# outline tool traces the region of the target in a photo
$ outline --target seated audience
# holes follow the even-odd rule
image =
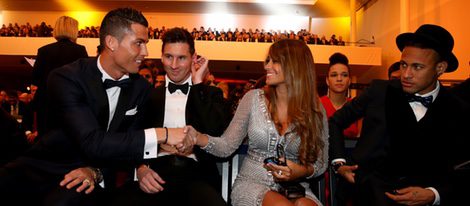
[[[394,79],[400,79],[401,73],[400,67],[401,63],[400,62],[396,62],[394,63],[389,67],[388,72],[388,78],[389,80]]]

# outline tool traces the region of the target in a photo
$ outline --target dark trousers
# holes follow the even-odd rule
[[[97,187],[91,195],[85,195],[83,192],[81,193],[76,192],[76,188],[68,189],[59,185],[59,183],[62,179],[63,175],[52,174],[32,168],[23,166],[16,164],[10,164],[0,169],[0,194],[2,194],[2,201],[14,203],[14,205],[33,205],[56,206],[69,206],[92,205],[98,205],[97,199],[100,193],[101,188]]]
[[[389,198],[385,194],[385,192],[390,192],[397,189],[401,189],[410,186],[408,179],[406,178],[389,177],[373,172],[375,173],[361,174],[356,173],[355,184],[351,184],[343,180],[345,185],[343,185],[348,191],[352,191],[353,205],[358,206],[400,206],[403,204],[399,204]]]
[[[119,191],[116,194],[112,205],[122,206],[127,205],[140,205],[144,206],[149,205],[204,206],[225,206],[226,204],[221,195],[214,187],[202,178],[202,171],[199,164],[195,160],[185,157],[173,155],[158,157],[150,166],[153,170],[159,174],[166,183],[162,185],[164,190],[155,194],[148,194],[142,191],[139,187],[138,182],[127,185]]]

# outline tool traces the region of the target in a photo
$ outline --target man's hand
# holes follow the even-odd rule
[[[38,134],[37,130],[36,132],[28,133],[26,136],[28,143],[32,144],[33,142],[34,144],[34,141]]]
[[[209,60],[204,57],[200,56],[199,56],[195,53],[193,56],[193,61],[191,67],[192,84],[197,84],[202,83],[209,72],[208,65]]]
[[[339,167],[337,173],[339,174],[349,182],[351,183],[355,183],[355,175],[354,171],[358,169],[358,165],[348,166],[350,165],[343,165]]]
[[[407,205],[426,205],[434,203],[435,195],[432,191],[433,190],[426,189],[419,187],[408,187],[406,188],[401,189],[393,191],[396,194],[389,193],[391,192],[386,192],[385,195],[396,202],[400,204]]]
[[[70,189],[80,184],[82,184],[75,190],[80,193],[84,190],[85,190],[85,194],[89,194],[93,191],[95,187],[95,183],[94,178],[95,177],[94,172],[91,168],[87,167],[84,167],[73,170],[65,175],[63,180],[60,182],[60,186],[64,186],[68,189]]]
[[[141,165],[137,170],[137,177],[139,182],[139,186],[141,190],[147,193],[152,194],[157,193],[164,190],[163,189],[162,184],[165,184],[165,181],[153,170],[145,165]]]

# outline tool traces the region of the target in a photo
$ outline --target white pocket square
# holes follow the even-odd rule
[[[130,116],[135,115],[137,112],[137,105],[136,107],[127,111],[126,111],[125,115]]]

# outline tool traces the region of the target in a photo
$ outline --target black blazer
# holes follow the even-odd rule
[[[48,103],[52,129],[38,142],[26,156],[19,159],[18,161],[53,174],[62,175],[77,167],[98,165],[102,167],[132,167],[143,159],[143,151],[145,139],[144,130],[135,130],[143,112],[143,107],[151,87],[148,82],[137,74],[130,74],[131,83],[128,87],[122,88],[116,110],[107,132],[109,109],[107,95],[101,79],[102,75],[97,66],[97,58],[84,58],[51,72],[48,83]]]
[[[231,116],[230,109],[223,97],[222,91],[219,88],[202,84],[194,85],[192,84],[187,101],[185,113],[186,115],[186,124],[192,126],[200,132],[214,136],[220,136],[224,131],[231,120]],[[146,127],[163,127],[165,107],[166,91],[166,86],[159,86],[152,91],[149,103],[146,109],[146,119],[145,117]],[[218,171],[215,164],[216,158],[202,150],[198,147],[194,147],[195,154],[202,168],[206,169],[207,178],[213,180],[218,176]]]
[[[410,180],[409,184],[425,187],[433,187],[437,189],[441,197],[441,205],[447,205],[451,199],[449,196],[452,191],[451,179],[452,169],[454,165],[468,158],[468,152],[463,147],[468,140],[464,125],[468,125],[468,117],[469,111],[462,101],[452,94],[441,85],[440,92],[421,120],[417,122],[413,112],[405,96],[399,80],[385,81],[376,79],[366,91],[339,110],[329,120],[330,134],[330,159],[346,158],[344,146],[344,139],[342,131],[353,122],[364,117],[361,137],[352,153],[350,163],[360,165],[356,177],[356,182],[361,182],[361,177],[374,173],[389,177],[404,177]]]
[[[46,45],[38,49],[37,56],[34,66],[32,77],[32,84],[38,86],[38,89],[35,95],[33,102],[36,108],[41,109],[46,107],[45,102],[46,104],[47,79],[50,72],[62,66],[72,62],[80,58],[84,58],[88,57],[88,55],[85,47],[77,44],[67,39],[61,39],[56,42]],[[39,123],[38,128],[41,132],[45,131],[45,116],[42,114],[40,114],[38,122]]]

